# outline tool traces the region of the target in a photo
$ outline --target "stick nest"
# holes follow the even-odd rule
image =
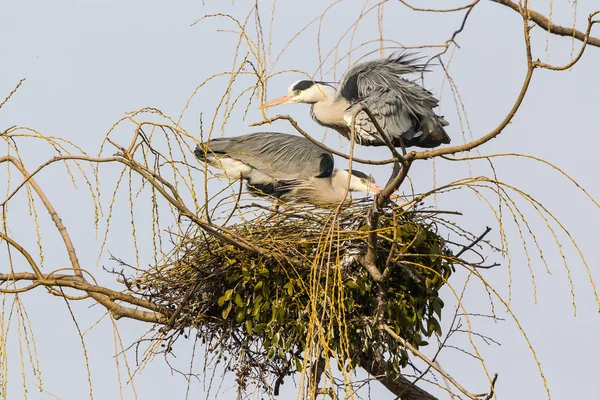
[[[437,224],[423,213],[386,209],[379,219],[377,265],[380,271],[390,268],[389,278],[382,284],[375,282],[360,262],[366,252],[369,232],[365,217],[371,204],[359,203],[339,211],[304,208],[287,209],[275,215],[263,211],[254,218],[228,227],[229,232],[268,251],[269,258],[222,241],[198,229],[178,239],[175,248],[164,263],[144,272],[129,284],[138,295],[173,311],[171,319],[162,332],[169,332],[168,352],[175,339],[192,331],[217,359],[236,372],[241,386],[250,381],[268,386],[268,377],[279,380],[308,366],[307,354],[315,352],[315,344],[320,343],[318,353],[337,358],[339,367],[350,371],[358,362],[360,357],[382,357],[399,373],[409,360],[405,347],[377,328],[384,321],[400,336],[417,348],[426,345],[426,337],[442,334],[439,321],[444,304],[438,293],[453,271],[452,254],[437,232]]]

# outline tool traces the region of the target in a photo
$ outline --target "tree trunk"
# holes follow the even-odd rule
[[[394,371],[384,360],[379,361],[375,360],[371,357],[364,356],[360,358],[360,366],[381,383],[392,393],[402,400],[437,400],[437,398],[415,385],[408,379],[402,376],[395,378],[390,377],[387,371]]]

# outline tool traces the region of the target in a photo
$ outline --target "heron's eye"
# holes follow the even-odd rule
[[[296,96],[300,94],[302,92],[299,90],[295,90],[294,92],[294,96],[295,94]]]
[[[360,179],[361,183],[366,184],[367,182],[368,181],[364,178],[362,178]]]

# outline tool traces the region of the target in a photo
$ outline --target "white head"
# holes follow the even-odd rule
[[[382,188],[377,185],[374,180],[373,177],[357,170],[335,170],[332,176],[332,180],[331,184],[336,191],[345,190],[349,174],[350,176],[350,180],[348,190],[354,192],[360,192],[374,194],[381,192]]]
[[[323,82],[319,82],[308,80],[301,80],[295,82],[289,86],[287,95],[275,99],[264,104],[264,108],[282,104],[303,103],[307,103],[311,104],[332,99],[335,95],[335,88]]]

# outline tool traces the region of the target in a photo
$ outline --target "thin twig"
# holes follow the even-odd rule
[[[454,256],[459,257],[474,246],[479,242],[492,230],[490,227],[486,227],[485,231],[477,238],[470,244],[468,246],[464,246],[462,250]]]
[[[490,393],[486,396],[485,400],[490,400],[495,394],[495,385],[498,377],[498,373],[497,372],[494,376],[493,380],[492,378]]]
[[[443,370],[436,365],[423,354],[409,343],[401,337],[394,332],[387,324],[381,324],[379,328],[383,330],[389,334],[392,338],[400,343],[412,352],[416,356],[418,357],[428,365],[442,375],[449,381],[459,390],[465,395],[472,400],[478,400],[481,396],[488,394],[478,395],[472,394],[461,386],[455,379]]]
[[[27,78],[22,78],[15,87],[8,95],[0,104],[0,108],[2,108],[16,92],[22,84],[26,79]]]

